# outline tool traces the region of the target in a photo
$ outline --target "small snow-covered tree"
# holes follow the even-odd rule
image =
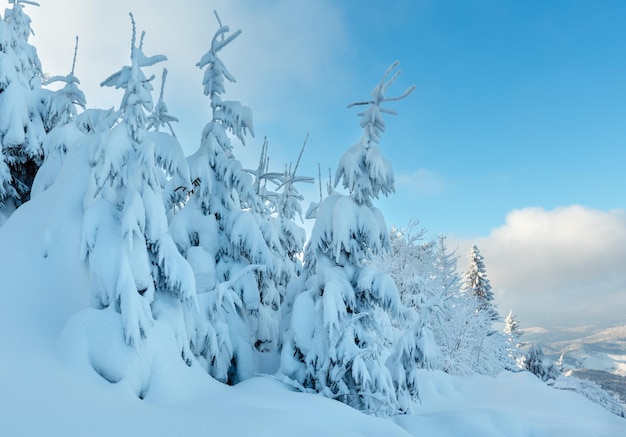
[[[490,282],[487,276],[484,263],[484,259],[476,245],[472,245],[468,255],[469,263],[464,273],[463,280],[463,288],[467,293],[476,297],[479,302],[479,310],[488,312],[494,322],[500,320],[498,313],[493,304],[494,297]]]
[[[265,207],[255,215],[266,242],[274,256],[274,267],[271,272],[272,278],[280,297],[280,327],[279,332],[284,332],[289,324],[295,296],[303,287],[302,264],[301,256],[304,248],[306,236],[305,230],[296,223],[296,216],[302,221],[302,208],[300,203],[303,199],[295,185],[301,183],[312,183],[314,178],[298,175],[298,170],[308,139],[308,133],[295,164],[286,165],[283,173],[269,171],[268,141],[264,141],[258,165],[255,170],[245,170],[254,177],[254,190],[262,200]],[[275,373],[275,368],[266,368],[265,371]],[[282,338],[278,337],[278,346],[281,346]],[[272,190],[267,184],[275,185]]]
[[[47,79],[46,86],[60,81],[65,84],[62,88],[55,91],[45,90],[43,101],[44,105],[43,117],[44,127],[47,133],[43,143],[44,160],[33,182],[31,195],[34,196],[50,187],[55,180],[61,168],[68,150],[76,145],[79,139],[83,134],[74,122],[77,115],[77,106],[85,110],[86,104],[85,94],[79,89],[80,80],[74,75],[78,45],[78,36],[76,41],[71,72],[65,76],[57,76]]]
[[[142,70],[167,59],[163,55],[145,56],[143,49],[143,33],[137,42],[135,22],[131,14],[132,32],[130,64],[103,81],[101,85],[115,87],[124,91],[115,126],[109,130],[102,130],[102,121],[107,119],[106,113],[90,114],[95,117],[92,128],[98,132],[92,136],[91,171],[90,184],[84,199],[85,215],[81,247],[83,255],[89,264],[94,306],[101,308],[111,307],[120,314],[126,343],[140,349],[142,338],[148,336],[154,320],[166,307],[179,314],[179,320],[197,307],[195,284],[192,269],[178,251],[168,232],[168,224],[163,199],[163,172],[188,180],[188,171],[181,148],[172,136],[147,131],[147,112],[153,108],[151,78],[146,77]],[[189,344],[184,326],[177,325],[177,339],[183,358],[190,359]]]
[[[306,282],[307,289],[298,295],[294,304],[289,334],[282,351],[281,372],[303,390],[317,392],[371,413],[392,414],[399,412],[396,390],[385,361],[389,354],[387,329],[391,327],[390,317],[397,315],[400,303],[397,289],[390,276],[375,269],[365,262],[389,247],[389,237],[384,219],[380,211],[373,207],[373,198],[393,192],[394,177],[391,165],[380,153],[378,144],[385,127],[382,114],[390,111],[382,106],[386,102],[399,99],[409,94],[413,87],[397,98],[386,98],[386,93],[399,74],[394,63],[385,73],[381,81],[372,91],[372,100],[360,103],[368,107],[360,114],[363,137],[342,156],[335,175],[335,185],[342,181],[350,196],[332,194],[319,205],[311,238],[305,250]]]
[[[508,342],[509,356],[516,365],[510,370],[519,370],[523,365],[523,353],[520,348],[522,347],[520,340],[524,332],[520,327],[519,321],[512,311],[510,311],[504,322],[505,324],[503,331],[506,337]]]
[[[40,62],[35,48],[27,42],[33,32],[30,26],[31,20],[24,11],[24,5],[39,6],[36,2],[28,0],[10,0],[12,7],[5,10],[4,16],[0,23],[0,205],[7,207],[9,212],[29,199],[32,184],[43,157],[42,142],[45,134],[42,117],[41,85],[42,71]]]
[[[508,336],[511,343],[517,345],[521,336],[523,335],[524,331],[520,327],[519,319],[518,321],[516,314],[515,316],[511,310],[505,319],[504,333]]]
[[[544,353],[541,347],[535,344],[533,344],[530,348],[525,357],[524,360],[525,369],[532,373],[540,379],[545,382],[556,380],[563,372],[562,367],[545,357]]]
[[[305,140],[295,165],[286,167],[277,190],[279,191],[276,197],[276,211],[280,225],[279,238],[289,260],[296,265],[300,265],[299,255],[303,252],[306,235],[304,229],[299,226],[295,223],[296,217],[302,222],[303,213],[301,203],[304,199],[296,187],[296,184],[303,183],[314,183],[314,178],[307,176],[302,176],[297,174],[299,166],[306,144]]]
[[[302,289],[300,278],[303,270],[302,255],[306,239],[306,231],[296,222],[297,218],[303,224],[303,212],[301,204],[304,198],[299,192],[296,185],[302,183],[314,183],[314,178],[297,174],[308,138],[308,133],[295,165],[286,166],[277,189],[275,216],[274,220],[278,229],[278,237],[284,252],[284,263],[289,267],[285,269],[286,275],[280,283],[285,290],[282,314],[285,320],[283,324],[284,330],[288,326],[294,299],[298,289]]]
[[[296,256],[302,253],[305,239],[305,231],[294,223],[294,219],[297,211],[301,211],[299,204],[301,198],[294,185],[297,182],[309,180],[311,178],[296,176],[298,162],[293,173],[286,168],[284,173],[269,171],[268,143],[266,138],[263,145],[258,166],[253,170],[244,170],[254,177],[253,187],[263,204],[262,208],[254,214],[266,242],[273,254],[275,260],[274,267],[270,273],[273,281],[279,293],[281,304],[284,300],[287,285],[299,274],[301,262]],[[268,189],[268,184],[274,185],[273,189]],[[303,145],[300,155],[300,158],[304,149]]]
[[[484,259],[475,244],[470,249],[468,257],[470,262],[463,275],[462,290],[465,298],[470,307],[474,307],[475,317],[471,320],[475,327],[474,337],[479,340],[475,348],[475,369],[478,373],[494,375],[504,368],[509,368],[512,364],[508,352],[507,338],[499,331],[494,329],[493,324],[502,320],[493,302],[494,298],[491,286],[486,274]]]

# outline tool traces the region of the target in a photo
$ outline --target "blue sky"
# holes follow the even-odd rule
[[[237,79],[224,96],[250,106],[255,113],[256,137],[235,151],[246,166],[254,166],[264,137],[269,138],[271,162],[278,168],[295,159],[306,134],[310,135],[301,171],[316,177],[318,162],[324,175],[335,168],[341,154],[361,137],[355,109],[347,110],[347,103],[365,99],[388,65],[399,59],[403,73],[395,87],[397,94],[414,83],[417,89],[409,98],[391,105],[400,114],[389,117],[380,148],[395,168],[398,193],[377,203],[390,224],[403,226],[416,217],[430,234],[446,233],[462,253],[470,242],[481,241],[489,273],[505,305],[523,308],[521,318],[535,320],[527,295],[530,285],[519,279],[542,269],[531,266],[525,274],[511,273],[529,255],[509,243],[526,234],[524,246],[531,242],[553,256],[541,261],[554,266],[574,250],[595,255],[571,262],[560,274],[561,283],[541,293],[575,301],[568,279],[584,266],[613,265],[626,249],[626,217],[624,212],[626,131],[626,1],[604,1],[390,0],[380,2],[351,0],[303,2],[283,0],[187,0],[182,7],[164,0],[42,1],[40,9],[27,6],[36,35],[34,39],[46,74],[63,74],[70,70],[75,34],[81,38],[76,71],[91,107],[118,106],[122,93],[98,87],[99,82],[128,62],[130,25],[127,13],[132,10],[140,29],[146,29],[145,52],[167,54],[169,74],[166,99],[171,113],[182,120],[176,130],[187,154],[195,152],[202,128],[209,115],[208,101],[201,93],[201,73],[194,65],[207,48],[217,26],[211,10],[218,9],[224,23],[243,30],[242,35],[222,52],[224,61]],[[610,319],[616,322],[626,311],[626,278],[617,265],[593,278],[575,282],[602,296],[621,299]],[[306,200],[317,200],[318,187],[305,187]],[[557,232],[542,232],[546,229],[571,229],[571,233],[552,241]],[[588,246],[578,244],[581,232],[587,234]],[[595,236],[603,229],[614,229],[612,235]],[[583,305],[578,323],[587,322]],[[607,275],[615,278],[610,286],[604,285]]]
[[[412,159],[402,159],[402,152],[394,150],[389,152],[398,174],[409,173],[417,167],[435,171],[444,187],[435,195],[413,196],[401,186],[398,195],[409,204],[413,201],[420,206],[416,211],[429,228],[466,236],[481,235],[499,223],[506,213],[516,208],[539,206],[546,208],[575,204],[604,209],[621,206],[626,179],[623,170],[625,153],[626,41],[623,23],[626,16],[626,4],[615,2],[484,2],[431,2],[413,7],[406,20],[396,23],[398,33],[380,41],[381,49],[404,37],[404,43],[391,50],[393,56],[402,59],[405,73],[420,88],[399,117],[397,130],[391,125],[388,139],[411,138],[411,144],[402,150],[413,150]],[[405,6],[420,2],[400,2]]]

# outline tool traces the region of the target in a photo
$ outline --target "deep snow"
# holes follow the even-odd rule
[[[307,436],[397,436],[418,435],[441,436],[615,436],[626,435],[626,420],[617,417],[579,395],[550,388],[528,373],[503,373],[497,379],[479,376],[454,377],[438,372],[420,371],[421,401],[414,415],[385,419],[367,416],[340,403],[318,396],[294,392],[281,382],[267,376],[255,377],[234,387],[225,386],[211,379],[196,362],[189,368],[173,351],[178,351],[166,313],[156,321],[152,335],[140,354],[125,344],[116,312],[90,308],[88,271],[80,256],[83,198],[87,178],[86,151],[80,149],[67,155],[70,165],[65,165],[56,183],[49,189],[18,209],[0,230],[0,436],[60,435],[69,436],[146,436],[150,435]],[[132,373],[137,359],[150,368],[152,384],[143,388],[143,401],[135,395],[135,387],[142,384],[141,377]],[[106,380],[97,373],[100,364],[108,360],[107,371]]]

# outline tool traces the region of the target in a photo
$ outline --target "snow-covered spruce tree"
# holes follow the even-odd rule
[[[301,148],[295,165],[285,166],[284,173],[280,175],[274,196],[274,206],[272,215],[269,219],[270,226],[276,231],[282,252],[282,263],[281,275],[277,277],[277,285],[281,294],[281,332],[286,331],[290,321],[294,300],[299,290],[304,288],[302,272],[303,268],[301,257],[305,247],[306,233],[304,229],[296,223],[296,217],[303,223],[301,202],[303,198],[295,184],[304,183],[314,183],[314,178],[297,174],[308,138],[308,134]]]
[[[543,350],[540,346],[533,344],[527,353],[524,360],[525,369],[532,373],[544,382],[553,381],[557,379],[563,372],[562,367],[545,357]]]
[[[29,37],[33,32],[30,26],[31,21],[24,11],[24,4],[39,6],[36,2],[28,0],[9,0],[13,7],[6,10],[0,24],[0,206],[6,207],[7,214],[30,198],[30,192],[33,181],[42,161],[42,142],[45,135],[41,113],[42,105],[40,93],[42,73],[41,65],[35,48],[27,42]]]
[[[384,126],[382,112],[392,112],[381,106],[386,102],[403,98],[414,89],[410,88],[398,98],[386,98],[386,93],[399,74],[394,63],[385,73],[381,81],[372,91],[372,100],[360,103],[368,106],[361,114],[362,138],[342,156],[335,175],[335,186],[341,179],[350,194],[346,196],[335,194],[329,196],[320,205],[310,240],[305,250],[306,288],[295,300],[289,332],[282,351],[280,372],[302,390],[320,393],[367,412],[375,414],[396,414],[399,410],[396,391],[385,361],[389,353],[385,330],[391,326],[389,318],[397,314],[400,303],[397,289],[391,277],[365,264],[374,255],[388,248],[389,240],[387,228],[381,212],[373,206],[373,199],[392,192],[394,180],[391,164],[381,156],[378,145]]]
[[[516,315],[513,314],[512,309],[505,319],[504,333],[506,334],[509,339],[511,343],[518,347],[520,337],[523,335],[524,331],[520,329],[520,324],[518,320]]]
[[[132,31],[130,64],[103,81],[101,85],[121,88],[124,92],[115,126],[109,130],[101,130],[107,119],[107,113],[93,113],[92,127],[97,133],[91,135],[91,175],[84,202],[85,214],[81,246],[83,255],[89,265],[93,304],[98,308],[110,308],[120,314],[126,343],[140,350],[143,338],[149,337],[152,324],[163,312],[168,311],[167,320],[177,320],[177,326],[173,326],[183,358],[190,359],[189,341],[182,321],[186,314],[197,310],[196,293],[193,273],[189,265],[179,252],[169,234],[163,198],[163,172],[188,179],[188,171],[184,157],[177,142],[169,135],[167,139],[146,130],[147,112],[153,109],[151,79],[147,78],[142,69],[164,61],[165,55],[146,56],[142,48],[144,35],[137,41],[135,23],[131,13]]]
[[[484,259],[476,245],[472,245],[468,255],[469,263],[463,275],[463,288],[467,293],[476,297],[480,303],[478,310],[488,312],[493,321],[499,321],[500,317],[493,303],[494,297],[489,279],[487,277],[486,271],[484,263]]]
[[[57,76],[47,79],[46,86],[60,81],[65,84],[62,88],[55,91],[42,89],[44,107],[43,116],[44,127],[47,134],[43,142],[44,160],[33,182],[31,196],[34,196],[50,187],[55,180],[62,166],[68,150],[76,145],[79,139],[83,134],[74,122],[77,115],[77,106],[85,110],[86,104],[85,94],[79,89],[80,80],[74,75],[78,45],[78,36],[76,41],[71,72],[65,76]]]
[[[284,172],[280,178],[275,199],[275,212],[278,220],[279,234],[279,238],[288,260],[292,265],[293,272],[291,274],[293,279],[294,274],[299,274],[301,269],[301,264],[299,256],[303,252],[306,236],[304,229],[296,223],[296,217],[302,224],[303,220],[303,212],[301,203],[304,199],[296,187],[296,184],[305,183],[314,183],[314,177],[297,175],[298,170],[306,145],[308,138],[308,134],[301,148],[295,165],[290,164],[286,166]]]
[[[244,170],[252,175],[254,191],[262,202],[263,207],[254,212],[254,216],[263,235],[266,243],[274,257],[274,268],[269,272],[280,297],[280,302],[284,302],[285,291],[288,283],[295,278],[296,272],[294,264],[295,253],[291,252],[295,249],[289,246],[289,241],[285,240],[281,216],[281,194],[275,190],[283,186],[283,180],[286,180],[287,174],[269,171],[268,142],[265,138],[257,168],[253,170],[248,169]],[[304,238],[299,248],[301,254],[304,243]],[[270,190],[267,183],[274,185],[274,189]],[[303,235],[305,230],[301,230]]]
[[[523,357],[524,355],[520,348],[522,347],[522,343],[520,343],[520,339],[525,332],[520,328],[520,324],[517,318],[511,310],[504,321],[505,325],[503,330],[508,342],[509,355],[515,365],[511,370],[518,370],[524,366],[523,361]]]
[[[304,229],[295,223],[296,217],[302,222],[303,213],[301,203],[304,199],[295,186],[299,183],[314,183],[314,178],[307,176],[299,176],[297,173],[299,166],[306,144],[305,140],[295,165],[286,167],[281,179],[281,184],[276,188],[279,192],[276,201],[276,211],[280,224],[279,238],[288,258],[294,265],[297,274],[300,269],[300,259],[297,257],[303,252],[306,236]]]
[[[493,301],[493,294],[490,283],[487,277],[483,258],[477,247],[473,245],[469,252],[469,263],[463,275],[462,290],[468,305],[474,307],[475,317],[470,320],[475,329],[474,337],[479,342],[475,345],[474,360],[474,369],[477,373],[495,376],[501,370],[510,368],[514,365],[508,353],[508,346],[506,337],[499,330],[495,330],[493,324],[502,320]]]
[[[255,371],[255,346],[258,351],[272,350],[278,344],[278,331],[280,298],[273,279],[275,264],[274,252],[270,249],[259,226],[256,214],[265,207],[255,191],[252,177],[242,169],[241,163],[235,158],[229,134],[244,142],[248,133],[253,134],[252,110],[237,101],[222,100],[226,81],[235,82],[234,78],[220,59],[219,52],[239,36],[241,31],[230,33],[229,26],[222,26],[216,13],[220,26],[212,38],[210,48],[196,65],[204,70],[203,85],[205,94],[210,99],[211,117],[203,131],[199,148],[189,159],[193,189],[183,210],[172,219],[171,228],[178,247],[193,267],[202,312],[205,317],[203,329],[199,330],[193,341],[193,351],[210,374],[221,381],[233,384],[253,375]]]

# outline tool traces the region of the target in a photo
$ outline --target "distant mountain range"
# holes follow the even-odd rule
[[[622,404],[626,405],[626,325],[603,329],[598,329],[592,326],[586,326],[575,328],[565,328],[549,330],[538,328],[530,328],[522,338],[524,341],[539,344],[548,358],[556,361],[563,354],[563,364],[566,369],[571,369],[574,376],[597,383],[606,390],[618,396]]]

